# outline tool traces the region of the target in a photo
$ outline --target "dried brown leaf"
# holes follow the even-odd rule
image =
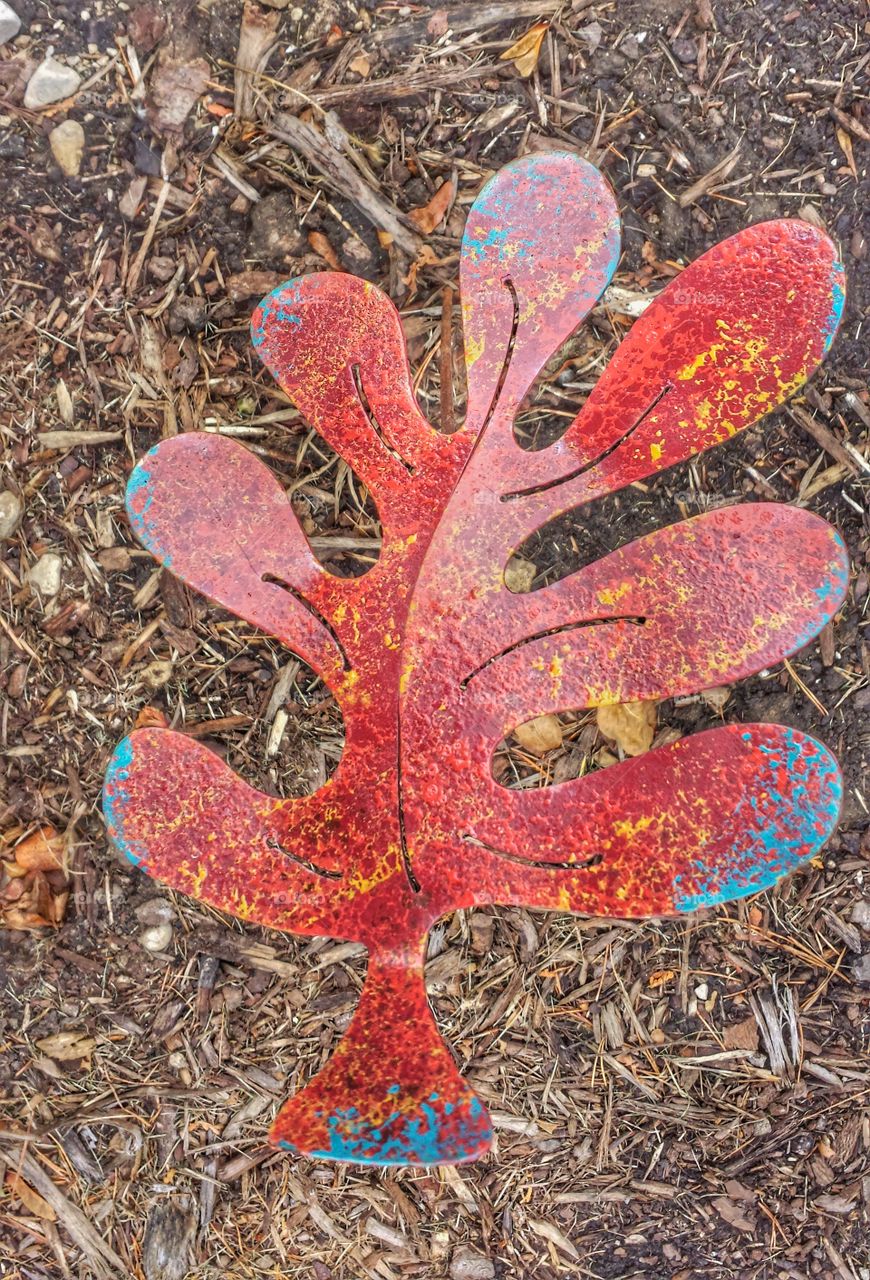
[[[429,235],[443,220],[455,194],[455,184],[453,178],[444,181],[427,204],[411,211],[409,215],[410,219],[421,233]]]
[[[839,145],[845,157],[847,164],[854,180],[857,181],[858,177],[851,136],[845,129],[837,126],[835,131]]]
[[[89,1063],[96,1041],[82,1032],[74,1031],[63,1031],[36,1041],[36,1046],[40,1051],[56,1061],[70,1061],[84,1059]]]
[[[599,729],[604,736],[613,741],[629,756],[640,756],[650,749],[655,735],[656,721],[656,701],[642,701],[598,707],[596,711],[596,718]]]
[[[10,1192],[17,1197],[28,1212],[41,1220],[51,1222],[56,1221],[57,1216],[53,1208],[14,1171],[9,1170],[6,1175],[6,1185]]]
[[[341,270],[341,263],[327,236],[319,231],[313,231],[308,234],[308,241],[314,251],[327,262],[333,270]]]
[[[542,755],[561,746],[563,739],[561,724],[555,715],[547,714],[533,719],[514,728],[514,734],[521,746],[534,755]]]
[[[526,78],[532,75],[537,66],[543,41],[549,27],[549,23],[541,22],[534,25],[512,45],[500,55],[500,60],[512,61],[517,72],[521,77]]]
[[[50,825],[44,825],[15,847],[14,856],[18,867],[25,871],[50,871],[64,868],[65,838]]]

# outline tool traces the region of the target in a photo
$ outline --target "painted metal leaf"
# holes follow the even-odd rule
[[[585,317],[611,279],[619,254],[619,218],[614,195],[599,170],[572,155],[552,153],[508,164],[485,185],[470,211],[463,236],[460,276],[468,388],[467,429],[477,432],[493,409],[508,423],[544,363]]]
[[[279,800],[252,789],[202,745],[169,730],[139,730],[118,747],[106,778],[104,807],[112,840],[142,869],[215,908],[285,931],[359,940],[369,949],[368,973],[352,1025],[324,1070],[280,1111],[272,1140],[307,1155],[384,1164],[436,1164],[477,1158],[491,1142],[487,1112],[458,1072],[430,1017],[423,976],[426,936],[435,919],[457,908],[496,903],[624,917],[676,914],[729,901],[769,886],[820,848],[837,820],[841,784],[835,760],[821,743],[780,725],[731,725],[693,736],[573,782],[535,792],[508,791],[492,777],[492,753],[507,729],[539,713],[696,691],[742,677],[791,654],[815,636],[843,599],[847,569],[843,545],[831,527],[800,509],[758,504],[716,510],[644,537],[550,587],[519,596],[508,589],[503,570],[514,548],[557,511],[626,485],[724,439],[774,407],[808,376],[830,342],[843,293],[831,241],[801,222],[749,227],[686,269],[637,322],[565,437],[549,451],[523,453],[512,436],[513,417],[542,366],[600,295],[613,269],[619,237],[614,200],[601,175],[571,155],[543,155],[515,162],[488,183],[469,215],[461,262],[470,405],[464,429],[445,437],[426,424],[414,400],[399,317],[389,300],[371,285],[337,273],[292,281],[263,301],[252,321],[257,350],[306,418],[354,468],[377,502],[384,530],[380,558],[362,578],[340,580],[319,566],[280,486],[264,465],[234,442],[196,432],[161,443],[140,462],[127,491],[131,522],[147,547],[185,581],[293,648],[326,678],[343,711],[347,742],[336,776],[305,800]]]

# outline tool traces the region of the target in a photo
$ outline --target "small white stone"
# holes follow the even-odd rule
[[[38,591],[43,597],[50,598],[57,595],[61,586],[62,566],[63,562],[61,556],[53,552],[47,552],[28,570],[27,579],[31,587]]]
[[[75,93],[81,82],[81,78],[74,69],[58,61],[52,56],[47,56],[34,71],[27,85],[24,98],[24,105],[29,110],[34,110],[64,99]]]
[[[851,922],[870,933],[870,901],[863,899],[859,899],[853,906],[851,917]]]
[[[0,491],[0,543],[12,536],[19,526],[23,511],[23,507],[19,498],[12,491]]]
[[[143,930],[139,936],[139,941],[142,947],[152,952],[160,952],[165,951],[172,941],[173,933],[172,926],[168,921]]]
[[[709,995],[709,988],[707,983],[701,982],[695,989],[695,995],[698,1000],[702,1001],[706,1001]]]
[[[78,121],[68,119],[58,124],[50,133],[49,142],[53,156],[65,176],[72,177],[80,174],[85,142],[84,130]]]
[[[166,924],[175,918],[176,913],[172,905],[167,899],[159,897],[152,897],[135,908],[135,913],[140,922],[144,925],[154,927]]]
[[[495,1273],[495,1267],[489,1259],[470,1248],[463,1245],[456,1248],[452,1256],[449,1268],[449,1274],[452,1280],[493,1280]]]
[[[21,20],[15,12],[4,0],[0,0],[0,46],[6,43],[17,35],[21,27]]]

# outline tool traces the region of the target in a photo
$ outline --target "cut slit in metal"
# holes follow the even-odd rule
[[[326,879],[337,880],[343,879],[343,873],[322,867],[307,859],[298,856],[284,846],[277,839],[269,838],[265,842],[268,847],[278,851],[289,860],[315,874]]]
[[[363,411],[373,430],[388,453],[411,475],[415,474],[415,469],[389,441],[374,412],[365,390],[359,364],[352,364],[351,371],[356,391]]]
[[[413,869],[411,856],[407,841],[404,806],[403,783],[403,769],[401,735],[401,710],[397,717],[396,733],[397,751],[397,813],[400,841],[400,849],[404,872],[411,890],[415,893],[419,893],[422,887]]]
[[[666,384],[649,405],[627,431],[593,459],[564,475],[528,488],[507,493],[501,496],[500,501],[507,502],[549,491],[578,478],[598,466],[626,442],[637,430],[673,388],[671,384]]]
[[[510,294],[512,305],[512,325],[499,376],[485,417],[481,428],[480,439],[486,430],[497,408],[509,370],[515,347],[519,323],[519,301],[517,292],[511,277],[507,276],[501,281]]]
[[[617,617],[593,619],[567,623],[540,631],[518,641],[493,655],[459,682],[462,689],[468,688],[470,681],[499,659],[535,641],[556,635],[590,627],[623,623],[639,626],[646,625],[647,618],[637,614]]]
[[[573,861],[563,861],[535,860],[517,855],[483,841],[465,832],[460,838],[466,843],[484,849],[493,854],[521,866],[547,870],[560,870],[577,871],[596,868],[604,862],[604,855],[599,853]]]
[[[299,603],[321,624],[331,637],[341,657],[343,669],[347,672],[351,667],[350,660],[334,626],[314,607],[302,593],[279,576],[269,573],[263,573],[260,581],[276,586],[285,591]]]

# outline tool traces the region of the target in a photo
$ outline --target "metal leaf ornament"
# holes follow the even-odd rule
[[[569,154],[546,154],[511,163],[485,186],[469,213],[460,261],[469,403],[464,428],[449,436],[432,429],[415,402],[398,313],[382,291],[347,274],[319,274],[291,281],[271,294],[253,314],[253,338],[260,356],[309,423],[353,468],[377,503],[384,534],[379,562],[360,578],[340,580],[318,563],[278,481],[258,458],[230,438],[192,432],[159,443],[135,468],[126,497],[133,528],[155,557],[196,590],[283,642],[321,674],[342,708],[347,742],[336,775],[307,799],[276,799],[249,787],[207,748],[180,733],[151,728],[135,731],[116,750],[105,782],[104,807],[111,838],[133,863],[177,890],[248,921],[293,933],[359,940],[369,951],[367,978],[351,1025],[326,1067],[279,1111],[271,1141],[308,1156],[385,1165],[453,1163],[479,1158],[492,1142],[488,1113],[458,1071],[434,1024],[423,982],[427,932],[438,918],[456,909],[496,904],[625,918],[673,916],[746,896],[773,884],[820,848],[836,824],[842,787],[836,762],[823,745],[800,732],[770,724],[733,724],[689,737],[588,776],[541,790],[508,790],[492,777],[493,749],[514,726],[548,712],[688,694],[750,675],[799,649],[818,633],[843,599],[848,570],[843,544],[831,526],[801,508],[761,503],[718,509],[663,528],[542,589],[516,595],[505,585],[505,563],[531,532],[563,511],[623,488],[729,438],[781,404],[811,375],[830,345],[843,304],[843,274],[831,241],[811,224],[784,219],[751,226],[717,245],[673,279],[636,322],[565,435],[549,449],[523,452],[513,436],[513,419],[543,365],[594,305],[612,275],[619,253],[619,218],[613,194],[598,170]]]

